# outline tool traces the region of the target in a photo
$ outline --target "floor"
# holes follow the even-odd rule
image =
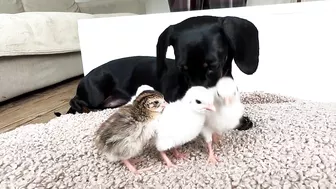
[[[69,109],[69,101],[74,95],[79,81],[81,77],[77,77],[52,86],[29,93],[16,98],[4,103],[0,105],[0,133],[6,132],[14,129],[20,126],[29,124],[38,123],[45,123],[54,118],[55,118],[54,112],[57,111],[64,113]]]

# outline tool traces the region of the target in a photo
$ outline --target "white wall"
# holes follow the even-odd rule
[[[202,15],[224,16],[231,15],[248,19],[256,25],[259,31],[260,45],[260,60],[259,67],[256,73],[250,76],[242,74],[234,64],[233,74],[237,83],[242,91],[249,91],[260,90],[322,101],[336,101],[336,92],[333,86],[336,79],[335,69],[336,61],[335,51],[336,41],[336,28],[331,23],[336,23],[336,0],[302,3],[295,3],[264,6],[255,6],[238,8],[222,9],[146,15],[79,20],[79,34],[82,53],[84,74],[96,67],[108,61],[128,56],[143,55],[155,56],[157,39],[160,34],[168,25],[177,23],[191,16]],[[171,46],[167,53],[167,57],[174,58]]]

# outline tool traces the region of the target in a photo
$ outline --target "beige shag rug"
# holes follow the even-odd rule
[[[216,166],[206,164],[207,154],[202,137],[184,146],[183,150],[191,153],[189,160],[178,160],[179,169],[167,168],[161,161],[157,152],[153,149],[147,149],[142,156],[148,159],[141,164],[137,168],[153,166],[153,170],[136,175],[132,174],[120,163],[110,163],[103,157],[98,156],[92,141],[93,134],[96,129],[113,111],[109,110],[78,115],[65,115],[54,119],[45,124],[30,124],[0,135],[0,188],[75,188],[79,189],[90,188],[181,188],[185,189],[206,188],[226,189],[231,188],[336,188],[336,103],[320,103],[298,100],[287,97],[257,92],[259,93],[244,93],[242,98],[247,105],[246,113],[255,123],[255,127],[246,131],[232,131],[225,134],[221,145],[216,147],[216,153],[222,161]]]

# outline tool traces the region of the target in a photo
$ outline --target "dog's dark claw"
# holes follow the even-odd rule
[[[243,130],[247,130],[253,127],[253,122],[247,117],[243,116],[240,120],[240,123],[238,127],[237,126],[237,130],[241,131]]]

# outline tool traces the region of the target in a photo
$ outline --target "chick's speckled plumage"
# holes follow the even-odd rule
[[[121,107],[104,122],[98,129],[95,134],[95,143],[99,152],[101,152],[111,161],[128,160],[140,154],[145,146],[154,135],[158,116],[161,114],[163,106],[165,102],[162,94],[153,90],[145,90],[138,95],[132,104],[126,105]]]
[[[154,88],[148,85],[142,85],[139,87],[138,88],[135,95],[133,96],[132,96],[131,100],[126,104],[132,104],[136,97],[142,92],[146,90],[154,90]]]

